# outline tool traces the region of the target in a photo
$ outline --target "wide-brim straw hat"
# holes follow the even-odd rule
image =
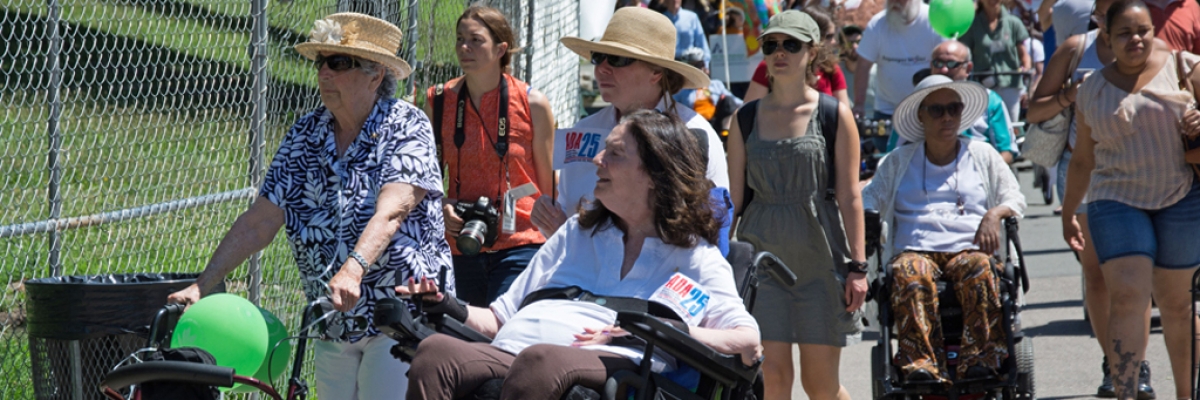
[[[676,30],[674,25],[666,16],[648,9],[637,7],[625,7],[616,11],[609,22],[601,39],[595,42],[572,36],[560,38],[560,42],[566,47],[582,57],[589,60],[593,52],[632,58],[671,70],[683,76],[685,80],[684,88],[705,88],[709,86],[710,79],[703,71],[685,63],[674,61],[676,42]]]
[[[382,64],[391,70],[398,81],[411,75],[412,68],[402,59],[397,56],[402,38],[402,32],[398,27],[384,20],[357,13],[336,13],[328,16],[324,19],[316,21],[308,42],[298,44],[294,46],[297,52],[311,60],[315,60],[319,53],[342,54]]]
[[[967,81],[956,82],[943,75],[932,75],[922,80],[916,87],[913,93],[906,97],[897,107],[893,116],[893,124],[901,138],[909,142],[923,142],[925,134],[923,123],[919,119],[918,112],[922,102],[932,92],[943,89],[950,89],[956,91],[964,106],[958,131],[962,132],[971,127],[986,110],[988,102],[988,90],[978,83]]]

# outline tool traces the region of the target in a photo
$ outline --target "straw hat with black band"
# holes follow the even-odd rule
[[[925,140],[925,130],[918,114],[920,106],[926,96],[935,91],[943,89],[950,89],[955,91],[964,105],[959,126],[958,132],[964,131],[971,127],[986,110],[988,99],[987,89],[978,83],[967,81],[956,82],[943,75],[932,75],[925,78],[916,86],[915,91],[908,96],[897,106],[893,118],[893,124],[897,132],[904,141],[911,142],[920,142]]]
[[[683,76],[685,81],[683,88],[707,88],[710,82],[709,77],[702,71],[690,65],[674,60],[676,44],[676,30],[673,24],[666,16],[648,9],[637,7],[625,7],[616,11],[606,27],[604,34],[600,40],[595,42],[576,37],[563,37],[560,41],[564,46],[586,59],[590,59],[594,52],[632,58],[671,70]]]
[[[294,46],[296,51],[310,60],[315,60],[320,53],[333,54],[342,54],[378,63],[387,67],[393,74],[397,80],[402,80],[411,74],[412,69],[405,61],[397,56],[402,38],[402,32],[398,27],[384,20],[357,13],[337,13],[316,21],[308,42],[298,44]]]

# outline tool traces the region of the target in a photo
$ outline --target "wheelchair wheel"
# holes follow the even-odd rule
[[[883,348],[877,344],[872,347],[871,356],[871,376],[873,399],[879,400],[888,398],[885,393],[882,381],[885,375],[885,368],[889,367],[883,354]]]
[[[1015,344],[1017,367],[1017,381],[1016,394],[1015,398],[1020,399],[1035,399],[1034,355],[1032,339],[1029,337],[1025,337]]]

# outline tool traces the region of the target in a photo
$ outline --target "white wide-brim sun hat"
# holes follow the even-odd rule
[[[924,141],[925,132],[923,124],[920,120],[918,114],[921,104],[926,96],[935,91],[943,89],[950,89],[956,91],[964,105],[958,131],[962,132],[971,127],[986,110],[988,102],[988,90],[978,83],[967,81],[956,82],[943,75],[932,75],[922,80],[916,87],[913,93],[907,96],[897,107],[893,116],[893,124],[897,132],[904,141],[911,142],[919,142]]]

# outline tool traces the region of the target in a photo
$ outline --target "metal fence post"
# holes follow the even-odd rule
[[[265,9],[267,0],[252,0],[251,14],[254,21],[251,37],[250,50],[252,63],[251,72],[253,76],[252,97],[253,105],[250,130],[248,183],[250,187],[259,188],[264,174],[264,145],[267,95],[269,75],[267,67],[268,59],[268,19]],[[253,254],[248,261],[248,265],[250,281],[248,291],[248,299],[257,306],[261,301],[263,273],[261,262],[262,251]],[[250,203],[256,201],[252,196]]]
[[[50,70],[50,81],[47,93],[47,101],[50,107],[50,114],[47,121],[48,152],[47,165],[50,174],[47,189],[50,223],[56,224],[62,213],[62,202],[60,188],[62,173],[60,154],[62,143],[62,134],[59,128],[62,106],[60,95],[62,80],[62,70],[59,63],[59,59],[62,47],[62,38],[59,30],[61,7],[57,0],[47,0],[48,16],[49,49],[47,57],[47,63]],[[61,276],[63,272],[60,256],[62,241],[61,232],[56,228],[48,232],[48,262],[51,276]]]

